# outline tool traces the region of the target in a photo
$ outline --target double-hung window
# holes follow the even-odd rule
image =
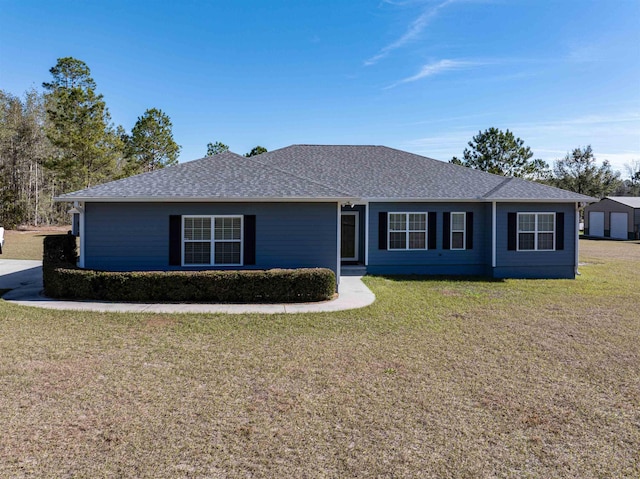
[[[404,250],[427,249],[427,213],[389,213],[388,228],[388,246],[389,250]]]
[[[183,264],[193,266],[235,266],[242,265],[242,239],[243,234],[242,227],[242,216],[183,216]]]
[[[451,250],[464,250],[466,247],[466,212],[452,212],[451,214],[450,247]]]
[[[518,223],[517,236],[518,244],[517,249],[520,251],[551,251],[555,250],[555,213],[518,213]]]

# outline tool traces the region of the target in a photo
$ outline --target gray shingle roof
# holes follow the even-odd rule
[[[228,152],[97,186],[60,196],[60,200],[128,200],[176,200],[199,199],[221,200],[336,199],[465,201],[470,200],[483,201],[500,200],[595,201],[590,197],[524,180],[499,176],[382,146],[294,145],[249,158]]]
[[[388,147],[380,146],[294,145],[260,155],[256,158],[265,163],[285,169],[294,174],[333,186],[360,198],[377,199],[487,200],[507,200],[511,199],[536,200],[593,201],[590,197],[524,180],[500,176],[444,162]]]
[[[229,199],[278,199],[285,198],[296,199],[350,198],[350,195],[330,186],[326,186],[310,180],[306,180],[249,158],[243,157],[231,152],[224,152],[213,156],[118,180],[82,190],[62,195],[58,198],[66,200],[99,199],[184,199],[210,199],[214,200]]]

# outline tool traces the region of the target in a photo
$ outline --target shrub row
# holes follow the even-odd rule
[[[73,265],[75,261],[75,238],[69,236],[73,241],[73,249],[68,238],[52,240],[61,236],[50,236],[45,239],[45,252],[43,262],[43,271],[46,294],[51,297],[116,301],[223,302],[262,303],[319,301],[329,299],[334,296],[336,279],[333,271],[325,268],[223,271],[112,272],[78,269]]]
[[[56,280],[56,275],[54,271],[58,268],[74,268],[77,260],[77,253],[76,238],[69,233],[64,235],[49,235],[44,238],[43,247],[43,281],[46,294],[52,297],[57,297],[51,294],[55,292]]]

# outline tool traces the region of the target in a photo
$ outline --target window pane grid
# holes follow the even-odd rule
[[[388,248],[392,250],[426,249],[427,217],[426,213],[389,213],[388,220]]]
[[[426,245],[426,236],[424,232],[409,232],[409,249],[425,249]]]
[[[392,231],[402,231],[406,230],[406,215],[402,214],[389,214],[389,229]]]
[[[451,242],[450,249],[455,250],[461,250],[465,249],[465,240],[466,218],[466,213],[462,212],[452,212],[450,216],[451,220]]]
[[[451,243],[451,249],[463,249],[465,248],[464,239],[464,233],[462,232],[452,232]]]
[[[196,241],[209,240],[211,239],[211,218],[185,218],[185,227],[184,234],[185,240],[192,240]]]
[[[184,260],[185,264],[209,264],[211,261],[211,253],[210,242],[189,242],[185,244],[185,256]]]
[[[529,251],[553,251],[555,247],[555,213],[525,213],[527,214],[518,213],[518,250]]]
[[[465,213],[451,213],[451,227],[452,231],[464,231],[465,227]]]
[[[185,265],[241,265],[242,233],[242,217],[221,217],[209,216],[207,217],[184,217],[183,236],[183,261]],[[212,235],[212,223],[213,225],[213,238]]]
[[[215,242],[215,264],[236,264],[240,263],[240,242]]]
[[[534,214],[521,214],[519,217],[519,230],[523,232],[535,232],[535,224],[536,222]]]
[[[406,249],[406,232],[391,232],[389,239],[389,249]]]
[[[240,218],[215,218],[215,227],[214,240],[239,240],[241,235]]]
[[[543,232],[554,232],[554,216],[551,214],[538,215],[538,231]]]
[[[409,230],[414,231],[426,231],[426,214],[409,214]]]

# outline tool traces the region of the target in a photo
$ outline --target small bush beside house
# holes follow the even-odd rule
[[[44,243],[43,276],[46,295],[57,298],[105,300],[110,301],[163,301],[268,303],[320,301],[332,298],[335,292],[336,277],[332,270],[322,268],[225,271],[112,272],[80,269],[75,266],[76,253],[74,236],[69,235],[47,236]]]

